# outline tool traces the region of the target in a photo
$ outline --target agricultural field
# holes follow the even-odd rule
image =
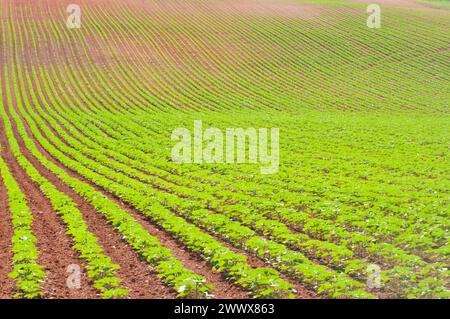
[[[218,299],[283,298],[311,299],[326,298],[450,298],[450,1],[380,0],[61,0],[0,0],[0,299],[13,298],[87,299],[96,298],[213,298]],[[369,28],[367,6],[374,3],[381,7],[381,27]],[[246,131],[248,144],[228,141],[229,128]],[[69,24],[72,3],[81,10],[80,25]],[[181,139],[194,145],[174,156]],[[252,145],[251,132],[259,133]]]

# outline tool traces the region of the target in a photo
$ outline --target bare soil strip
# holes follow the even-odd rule
[[[251,0],[243,1],[239,0],[207,2],[202,2],[201,5],[193,6],[192,4],[175,1],[166,1],[157,7],[153,3],[143,2],[139,2],[127,0],[126,3],[130,6],[148,10],[150,14],[156,14],[161,11],[175,14],[181,11],[186,14],[193,15],[211,15],[236,13],[244,16],[249,15],[263,17],[293,17],[305,19],[311,19],[321,15],[321,6],[303,3],[286,0],[287,1],[261,0]],[[106,6],[108,2],[103,0],[102,6]]]
[[[15,281],[7,276],[12,270],[12,244],[13,228],[11,222],[11,217],[8,204],[8,198],[7,191],[0,177],[0,299],[12,298],[15,290]]]

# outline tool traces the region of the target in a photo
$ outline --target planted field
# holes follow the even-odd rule
[[[367,1],[301,0],[178,0],[158,1],[80,0],[81,27],[70,28],[67,22],[71,0],[0,1],[0,298],[450,298],[450,149],[450,9],[445,1],[381,0],[381,28],[368,28]],[[230,127],[247,130],[249,145],[227,140]],[[180,158],[173,155],[179,136],[193,142]],[[251,144],[252,129],[259,137]],[[215,142],[205,136],[214,131]],[[266,127],[270,138],[261,138]],[[246,156],[238,163],[240,150]]]

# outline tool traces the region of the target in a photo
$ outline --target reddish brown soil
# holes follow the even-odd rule
[[[217,287],[216,297],[221,298],[243,298],[248,297],[248,294],[233,285],[224,279],[219,273],[213,272],[207,262],[192,254],[186,253],[186,248],[178,243],[169,235],[150,222],[131,206],[125,204],[83,177],[69,170],[63,165],[50,156],[39,144],[38,146],[40,152],[49,160],[53,161],[60,167],[66,170],[71,176],[81,180],[94,187],[97,191],[101,192],[119,205],[128,212],[152,235],[158,238],[163,245],[171,250],[174,254],[186,267],[203,276]],[[217,238],[224,246],[237,253],[248,255],[249,263],[252,267],[267,267],[264,262],[257,258],[246,253],[239,249],[237,249]],[[316,294],[283,276],[284,279],[292,283],[295,287],[297,291],[297,297],[302,298],[317,298]],[[67,195],[68,194],[73,198],[79,197],[66,185],[62,183],[61,187]],[[41,173],[54,183],[55,176],[47,175],[48,171],[43,173],[41,169]],[[87,205],[80,197],[76,202],[80,205]],[[58,133],[52,129],[52,132],[62,140]],[[27,126],[27,130],[30,136],[32,135]],[[46,134],[40,131],[43,136]]]
[[[0,176],[0,299],[11,298],[14,294],[15,281],[7,276],[12,270],[12,250],[11,243],[13,232],[11,221],[11,217],[9,212],[7,192]]]

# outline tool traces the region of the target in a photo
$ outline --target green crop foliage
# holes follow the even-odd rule
[[[60,20],[66,9],[58,4],[33,19],[27,19],[34,11],[24,4],[4,8],[9,17],[1,20],[1,86],[1,117],[11,152],[59,214],[93,284],[103,298],[124,298],[129,294],[117,274],[119,269],[103,251],[72,199],[49,182],[25,157],[17,139],[45,168],[89,203],[136,253],[179,298],[211,298],[217,289],[193,269],[188,269],[111,196],[134,208],[143,218],[174,238],[185,250],[206,261],[211,268],[255,298],[295,298],[294,282],[325,298],[450,298],[449,124],[450,44],[448,1],[420,1],[410,7],[387,3],[382,5],[382,28],[374,30],[366,27],[366,3],[347,1],[295,1],[254,4],[252,8],[213,1],[144,1],[137,8],[118,0],[102,5],[86,0],[81,30],[62,28]],[[191,129],[195,120],[202,120],[204,127],[227,128],[280,128],[280,169],[275,175],[261,175],[259,164],[177,164],[171,160],[171,131],[181,127]],[[31,228],[33,217],[7,163],[0,162],[3,182],[8,190],[9,208],[14,228],[12,277],[17,279],[18,297],[42,298],[43,271],[37,263],[39,253]],[[379,266],[381,288],[369,288],[373,265]],[[250,256],[264,263],[264,267],[251,267]]]

